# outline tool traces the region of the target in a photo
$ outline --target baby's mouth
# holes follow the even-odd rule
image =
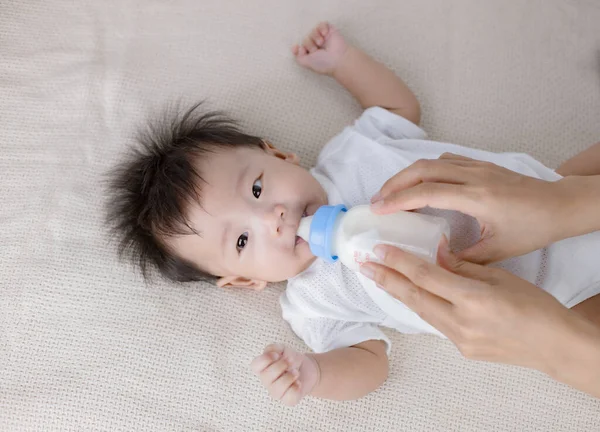
[[[302,237],[296,235],[295,240],[295,246],[296,246],[302,243],[305,243],[305,240],[301,238]],[[301,216],[301,219],[307,216],[308,216],[308,214],[307,207],[306,207],[303,212]]]

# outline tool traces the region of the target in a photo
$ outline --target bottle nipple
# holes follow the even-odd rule
[[[313,217],[314,216],[306,216],[308,217],[303,217],[300,221],[300,223],[297,231],[297,235],[307,242],[309,242],[310,230],[311,225]]]

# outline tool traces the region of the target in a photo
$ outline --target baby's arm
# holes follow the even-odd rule
[[[349,400],[359,398],[377,389],[388,377],[388,360],[386,352],[386,345],[383,341],[372,340],[350,347],[342,348],[321,354],[307,354],[316,360],[320,371],[320,380],[310,393],[312,396],[337,400]]]
[[[279,344],[268,346],[263,354],[252,361],[252,368],[273,398],[277,399],[290,406],[295,405],[307,394],[317,397],[336,400],[349,400],[359,398],[375,390],[386,380],[388,372],[388,362],[385,342],[377,340],[370,340],[351,347],[337,349],[326,353],[318,354],[301,353]]]
[[[405,83],[388,68],[374,59],[358,48],[347,44],[337,29],[327,23],[321,23],[308,35],[301,45],[295,45],[292,50],[299,64],[320,73],[332,76],[342,85],[357,99],[364,109],[375,106],[380,106],[398,114],[416,124],[420,123],[420,106],[415,96]]]

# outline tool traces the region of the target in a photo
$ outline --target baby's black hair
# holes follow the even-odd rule
[[[197,281],[215,282],[216,277],[200,269],[192,263],[177,256],[167,245],[166,238],[179,235],[200,235],[187,221],[186,210],[191,203],[200,203],[203,180],[198,161],[220,148],[234,148],[239,147],[262,148],[264,142],[261,138],[243,133],[236,122],[221,111],[201,111],[202,102],[196,104],[182,114],[178,112],[172,116],[166,114],[161,121],[149,123],[148,128],[139,134],[139,148],[134,148],[128,157],[110,172],[108,187],[107,222],[113,235],[118,241],[119,256],[128,258],[139,269],[146,280],[150,279],[150,270],[153,266],[167,279],[180,282]]]

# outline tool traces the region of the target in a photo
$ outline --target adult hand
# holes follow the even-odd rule
[[[571,198],[571,194],[564,181],[550,182],[525,176],[493,164],[446,153],[437,160],[422,160],[418,161],[386,182],[379,193],[373,200],[372,210],[381,215],[403,210],[411,210],[429,206],[437,208],[460,211],[476,218],[481,226],[481,236],[478,243],[459,253],[458,258],[477,263],[489,263],[528,253],[560,239],[560,229],[570,210],[567,204]]]
[[[600,397],[600,370],[594,364],[600,360],[600,329],[575,312],[564,307],[551,295],[531,284],[503,270],[461,261],[451,254],[445,238],[440,246],[438,261],[441,267],[427,262],[411,254],[390,246],[380,245],[375,248],[376,254],[384,264],[367,263],[362,266],[361,271],[449,338],[465,357],[476,360],[492,361],[534,368],[547,373],[555,378]]]

